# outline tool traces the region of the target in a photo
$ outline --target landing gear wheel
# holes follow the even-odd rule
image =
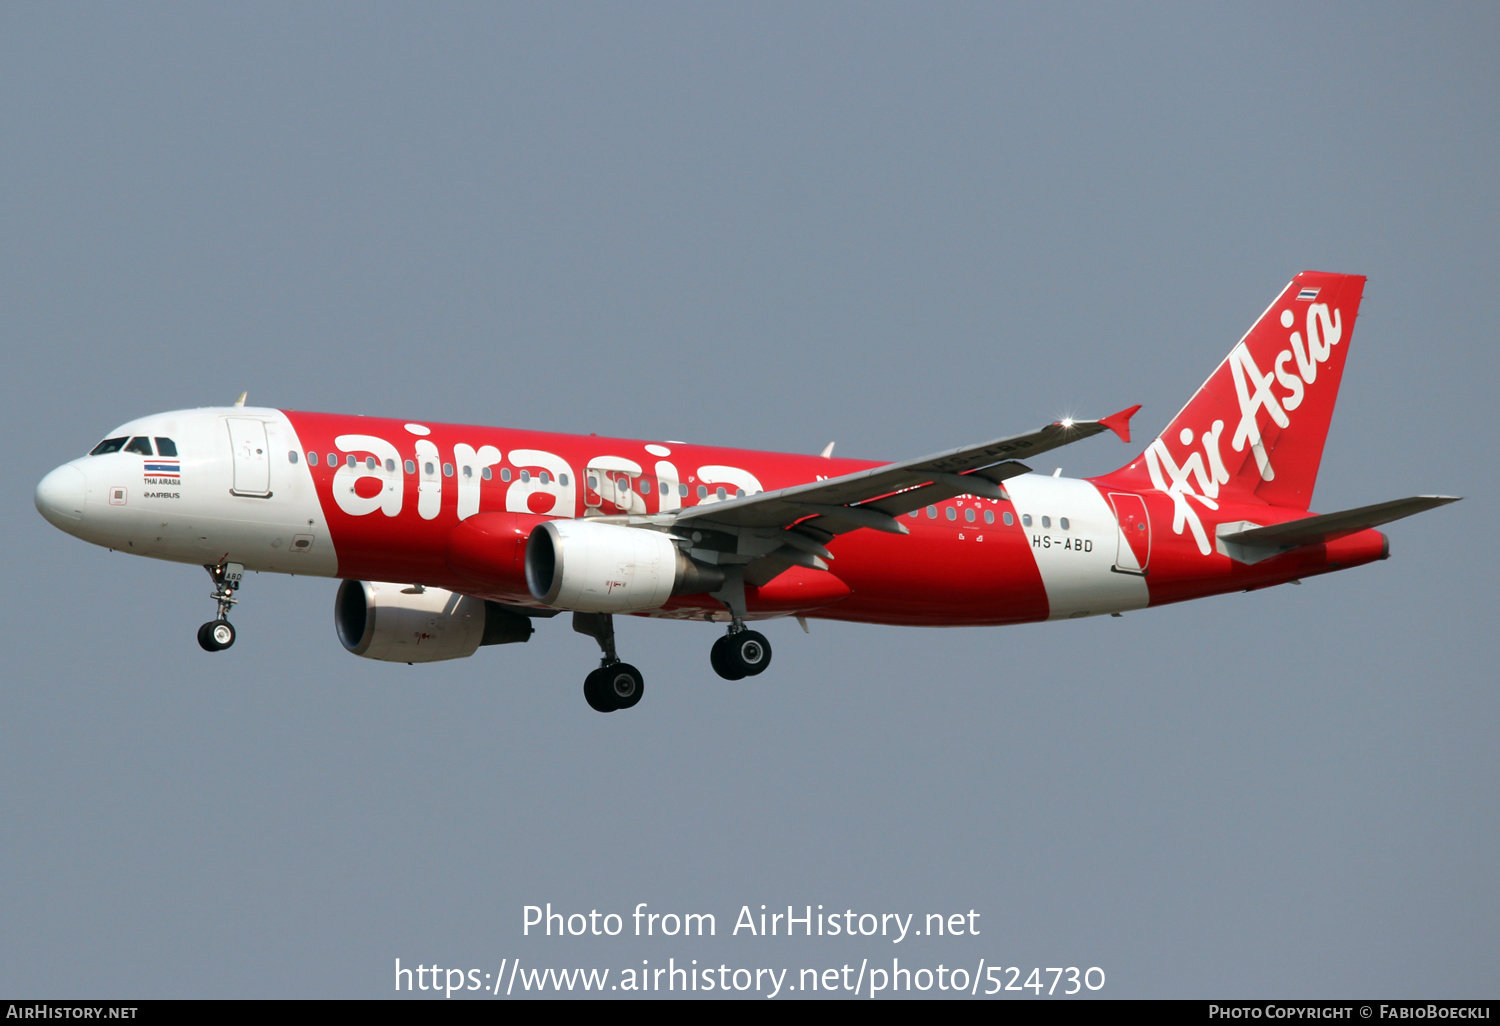
[[[771,644],[759,630],[742,630],[719,638],[708,652],[708,660],[714,667],[714,671],[728,681],[737,681],[764,671],[771,662]]]
[[[624,663],[615,663],[609,666],[596,669],[586,677],[584,685],[585,698],[590,707],[599,712],[608,712],[631,708],[639,702],[643,694],[644,684],[640,671],[632,665]]]
[[[644,687],[643,677],[638,669],[628,663],[617,663],[603,670],[603,692],[607,700],[613,703],[615,709],[628,709],[637,704],[643,695]]]
[[[235,630],[228,620],[220,619],[203,624],[199,629],[197,635],[200,646],[206,651],[214,652],[229,648],[233,645],[236,637]]]
[[[712,667],[716,673],[724,679],[732,681],[743,679],[747,675],[743,668],[735,661],[731,651],[732,639],[726,635],[716,640],[711,649],[710,660]]]
[[[737,680],[760,674],[769,666],[771,659],[771,648],[765,636],[753,630],[743,630],[718,638],[711,650],[711,665],[720,676],[728,680]]]
[[[593,671],[586,678],[584,684],[584,697],[589,706],[596,711],[604,713],[615,711],[616,706],[608,698],[605,692],[605,683],[604,678],[606,670],[602,668]]]
[[[751,630],[746,630],[727,636],[730,643],[729,651],[733,659],[747,676],[755,676],[764,671],[770,664],[772,653],[768,640],[761,633]]]

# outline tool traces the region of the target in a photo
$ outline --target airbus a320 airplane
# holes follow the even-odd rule
[[[748,622],[786,616],[926,626],[995,625],[1086,617],[1279,584],[1387,558],[1389,542],[1374,527],[1446,503],[1453,497],[1417,496],[1320,516],[1307,512],[1362,293],[1364,277],[1306,272],[1295,277],[1157,439],[1119,471],[1085,481],[1035,474],[1024,460],[1110,429],[1128,444],[1132,408],[1095,421],[1062,420],[1035,431],[893,464],[812,456],[239,406],[164,413],[122,424],[88,454],[51,471],[36,487],[35,506],[57,528],[109,549],[206,567],[216,585],[217,618],[198,629],[200,646],[212,653],[235,643],[229,615],[246,570],[341,578],[335,601],[336,634],[349,652],[369,658],[414,663],[471,656],[480,646],[528,641],[535,620],[571,611],[573,629],[596,638],[604,657],[583,685],[588,705],[605,712],[635,706],[645,690],[641,672],[616,656],[613,613],[728,622],[711,651],[712,668],[730,681],[762,673],[771,661],[771,644]]]

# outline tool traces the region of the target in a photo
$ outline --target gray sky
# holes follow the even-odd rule
[[[0,6],[0,416],[19,453],[1,511],[8,645],[0,714],[0,994],[55,996],[379,996],[391,991],[393,960],[465,968],[681,963],[818,969],[845,963],[1103,967],[1110,996],[1496,996],[1500,905],[1494,540],[1497,216],[1500,15],[1492,5],[1022,6],[972,5],[9,5]],[[254,404],[769,448],[895,459],[1140,402],[1143,438],[1158,431],[1292,275],[1306,268],[1370,276],[1314,505],[1326,511],[1417,493],[1464,493],[1467,501],[1391,527],[1391,561],[1292,586],[1092,621],[1002,629],[928,630],[774,622],[775,665],[763,678],[729,685],[708,668],[712,626],[620,620],[621,652],[645,672],[648,695],[631,714],[594,715],[580,696],[592,644],[555,620],[528,643],[437,666],[380,665],[344,653],[332,630],[333,581],[255,576],[245,589],[233,652],[208,657],[192,636],[213,611],[202,571],[111,554],[56,532],[31,507],[34,482],[130,417],[249,396]],[[787,940],[727,936],[741,905],[884,913],[980,911],[979,938]],[[521,906],[549,901],[564,910],[714,912],[720,936],[701,940],[522,938]],[[1139,451],[1099,437],[1048,458],[1076,476],[1109,471]]]

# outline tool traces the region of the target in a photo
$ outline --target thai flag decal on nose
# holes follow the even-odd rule
[[[159,459],[155,461],[149,461],[144,464],[144,474],[151,477],[176,480],[180,479],[180,461]]]

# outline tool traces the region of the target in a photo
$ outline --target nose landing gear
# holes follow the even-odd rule
[[[584,685],[585,700],[595,711],[606,712],[631,708],[639,702],[644,692],[644,682],[640,671],[633,665],[620,661],[616,653],[612,615],[607,613],[573,613],[574,631],[594,637],[602,651],[601,666],[586,677]]]
[[[242,585],[243,565],[236,563],[226,563],[215,565],[204,565],[214,582],[215,590],[211,595],[217,604],[217,618],[200,626],[197,634],[198,642],[205,651],[214,652],[229,648],[236,640],[236,631],[227,618],[231,608],[238,600],[234,597],[235,591]]]

